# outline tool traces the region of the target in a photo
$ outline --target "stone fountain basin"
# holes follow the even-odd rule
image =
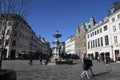
[[[73,62],[73,60],[60,60],[56,61],[56,64],[72,64]]]

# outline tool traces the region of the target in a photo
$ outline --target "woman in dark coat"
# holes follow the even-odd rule
[[[91,59],[88,57],[88,66],[90,71],[92,75],[93,77],[94,75],[92,68],[93,64]]]
[[[81,77],[84,78],[84,76],[87,76],[88,80],[90,80],[90,77],[88,73],[89,67],[88,61],[89,62],[87,57],[84,57],[83,60],[83,72],[81,73]]]

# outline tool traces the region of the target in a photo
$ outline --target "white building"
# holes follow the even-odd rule
[[[108,18],[107,16],[105,19],[101,21],[97,24],[96,24],[89,29],[87,35],[86,33],[87,43],[87,52],[88,56],[90,56],[95,59],[99,59],[98,58],[100,54],[102,57],[110,56],[112,59],[113,55],[112,57],[111,43],[110,30],[109,24],[108,21],[109,23]]]
[[[95,59],[97,59],[101,56],[104,60],[105,59],[107,55],[108,56],[113,60],[115,61],[116,60],[117,60],[119,56],[120,58],[120,6],[120,2],[117,2],[113,3],[109,11],[109,12],[108,16],[97,24],[96,24],[92,26],[90,26],[90,27],[87,34],[86,33],[87,43],[87,52],[88,56],[90,56]],[[120,59],[119,57],[119,61]]]
[[[70,54],[75,54],[75,35],[73,35],[69,37],[65,42],[65,53]]]
[[[109,23],[111,32],[112,46],[113,54],[114,60],[118,60],[117,61],[119,60],[120,62],[120,58],[119,59],[116,57],[120,57],[120,11],[120,7],[119,9],[119,10],[115,11],[115,12],[110,14],[109,19]],[[119,4],[119,8],[120,6],[120,2]],[[116,8],[113,8],[110,10],[114,9]]]

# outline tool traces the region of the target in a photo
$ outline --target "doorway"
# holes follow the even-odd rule
[[[98,52],[95,52],[95,60],[97,60],[99,55]]]
[[[15,59],[15,56],[16,50],[14,49],[11,50],[10,59]]]

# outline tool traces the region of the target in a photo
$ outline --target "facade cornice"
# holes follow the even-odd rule
[[[118,14],[116,13],[120,12],[120,9],[118,10],[112,14],[108,16],[108,18],[113,17],[111,16]]]
[[[5,19],[10,20],[21,22],[25,24],[25,26],[26,24],[28,28],[32,30],[32,29],[28,24],[20,15],[16,14],[0,14],[0,20],[7,20]]]
[[[109,23],[109,18],[107,17],[103,20],[101,20],[98,24],[94,24],[96,25],[88,29],[87,33],[88,33],[102,26],[107,23]]]

